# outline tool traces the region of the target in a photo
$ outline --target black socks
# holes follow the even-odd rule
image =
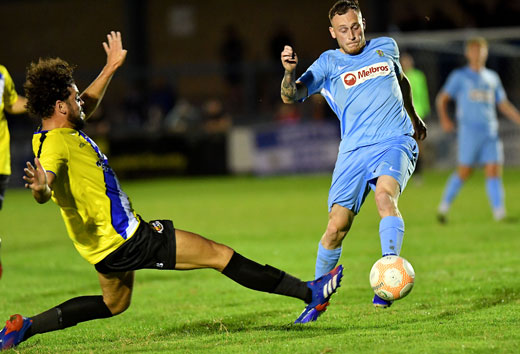
[[[24,340],[36,334],[58,330],[73,326],[81,322],[97,319],[111,317],[112,314],[104,302],[102,296],[84,296],[71,299],[53,308],[31,318],[33,322],[25,334]]]
[[[273,293],[298,298],[308,303],[312,302],[312,293],[306,283],[278,269],[268,265],[263,266],[251,260],[250,260],[235,252],[228,264],[222,273],[231,279],[240,284],[251,289],[259,291]]]

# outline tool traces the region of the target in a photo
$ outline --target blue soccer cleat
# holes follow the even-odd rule
[[[10,317],[8,321],[6,321],[6,326],[0,332],[0,350],[4,350],[16,347],[19,343],[23,341],[24,335],[27,330],[32,324],[32,320],[28,318],[24,317],[19,314],[15,314]]]
[[[308,304],[300,316],[296,319],[295,323],[306,323],[316,321],[321,314],[326,311],[331,296],[335,293],[341,282],[343,269],[342,264],[333,269],[333,270],[319,278],[313,281],[307,282],[307,286],[312,290],[312,302]]]
[[[372,302],[375,307],[382,308],[386,308],[390,307],[393,303],[393,301],[384,300],[377,295],[374,295]]]

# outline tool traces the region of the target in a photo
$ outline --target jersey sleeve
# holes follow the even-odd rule
[[[461,81],[459,77],[458,71],[454,71],[456,72],[453,72],[449,75],[447,80],[442,89],[443,92],[447,93],[450,97],[455,98],[460,89],[460,85]]]
[[[399,78],[402,72],[402,69],[399,58],[400,58],[400,55],[398,46],[395,40],[391,38],[388,38],[389,42],[388,44],[389,46],[388,56],[390,57],[393,62],[395,68],[396,74],[397,74]]]
[[[1,72],[4,77],[4,90],[2,99],[5,106],[11,106],[16,102],[18,97],[13,80],[8,72],[3,66]]]
[[[496,84],[495,93],[495,101],[496,103],[500,103],[505,100],[507,99],[507,95],[504,89],[500,78],[498,74],[496,74],[497,86]]]
[[[40,139],[34,145],[35,154],[39,159],[45,170],[52,173],[57,176],[64,166],[65,167],[68,161],[69,154],[67,146],[60,136],[54,136],[46,137],[45,133],[41,133]]]
[[[313,63],[297,81],[299,81],[307,87],[307,97],[320,92],[323,87],[326,80],[328,71],[327,68],[327,56],[325,52]]]

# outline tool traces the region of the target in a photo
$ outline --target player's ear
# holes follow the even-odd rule
[[[329,26],[329,31],[331,35],[332,38],[335,39],[336,39],[336,35],[332,26]]]
[[[363,31],[367,30],[366,29],[366,21],[364,17],[362,20],[363,27]]]
[[[66,114],[67,112],[67,106],[65,102],[60,100],[57,100],[55,106],[55,111],[56,111],[62,114]]]

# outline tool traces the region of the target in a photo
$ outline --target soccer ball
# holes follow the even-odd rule
[[[401,299],[410,293],[414,285],[415,272],[411,264],[405,259],[401,257],[392,255],[381,258],[374,264],[370,272],[370,284],[376,295],[385,300],[391,301]]]

